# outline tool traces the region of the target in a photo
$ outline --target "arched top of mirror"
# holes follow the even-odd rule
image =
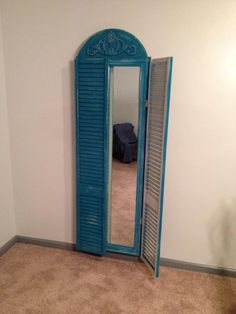
[[[136,37],[130,33],[120,29],[106,29],[92,35],[84,44],[81,48],[78,54],[77,58],[93,58],[126,59],[147,59],[148,57],[147,53],[144,47],[140,41]]]

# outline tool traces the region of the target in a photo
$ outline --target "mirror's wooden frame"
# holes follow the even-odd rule
[[[145,135],[146,123],[146,105],[147,83],[148,66],[148,62],[139,61],[133,60],[121,60],[114,61],[108,61],[108,68],[117,66],[130,67],[137,67],[140,69],[139,94],[138,127],[138,148],[137,169],[136,192],[135,221],[134,238],[133,246],[131,246],[110,243],[107,240],[106,247],[107,251],[113,252],[133,255],[138,256],[140,255],[140,243],[141,221],[142,204],[143,196],[143,188],[144,166]],[[107,107],[107,125],[106,129],[109,130],[111,121],[110,120],[110,102],[108,96]],[[109,173],[111,170],[110,160],[108,155],[107,162],[107,172],[108,180],[110,178]],[[107,208],[107,218],[109,215],[109,210],[113,210],[109,207],[108,198],[106,201],[108,205]],[[107,136],[107,140],[109,144],[109,137],[113,135],[108,132]],[[108,182],[108,187],[111,186],[109,180]],[[109,81],[109,73],[108,76],[108,83]],[[109,224],[109,221],[106,222]]]
[[[129,254],[139,256],[140,252],[141,212],[142,205],[143,183],[144,152],[145,142],[146,99],[148,79],[148,71],[149,59],[146,50],[138,39],[133,35],[125,31],[118,29],[106,29],[91,36],[82,47],[75,61],[76,103],[76,144],[77,156],[76,160],[77,168],[77,186],[76,190],[77,198],[77,237],[76,246],[78,250],[103,255],[108,251]],[[107,243],[107,222],[108,206],[109,180],[109,158],[108,154],[109,134],[109,66],[133,66],[140,67],[139,121],[140,132],[139,136],[138,163],[137,194],[135,226],[134,246],[132,247],[117,245]],[[84,140],[85,133],[81,127],[85,122],[80,120],[80,114],[86,115],[86,111],[79,111],[82,105],[84,109],[87,102],[89,106],[89,99],[97,96],[91,92],[87,95],[79,86],[88,86],[91,74],[91,70],[95,64],[96,69],[102,69],[103,80],[104,96],[102,99],[104,106],[104,119],[103,132],[105,141],[99,149],[103,148],[104,154],[99,156],[101,162],[100,167],[104,164],[103,183],[89,169],[89,158],[94,161],[96,158],[95,154]],[[96,137],[96,133],[91,126],[89,132]],[[88,161],[85,160],[86,151],[88,154]],[[90,180],[86,180],[86,174],[89,174]],[[92,90],[90,85],[86,90]],[[94,117],[96,123],[99,118]],[[85,70],[80,73],[80,68]],[[90,203],[87,207],[86,200]],[[88,76],[86,79],[86,72]]]

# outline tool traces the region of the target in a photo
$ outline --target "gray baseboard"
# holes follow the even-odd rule
[[[76,245],[72,243],[65,242],[52,240],[48,240],[36,238],[21,236],[17,235],[17,242],[22,243],[24,243],[36,245],[53,248],[61,249],[66,250],[73,251],[76,249]]]
[[[0,256],[1,256],[7,252],[17,241],[17,236],[15,236],[13,237],[1,247],[0,248]]]
[[[161,266],[177,268],[187,270],[206,273],[232,277],[236,277],[236,270],[222,267],[216,267],[202,264],[187,262],[176,260],[165,258],[161,258],[160,260],[160,264]]]
[[[191,271],[200,272],[219,275],[232,277],[236,277],[236,270],[234,269],[225,268],[221,267],[217,267],[206,265],[176,260],[165,258],[160,258],[160,264],[161,266],[177,268]],[[52,240],[48,240],[16,235],[4,245],[0,249],[0,257],[16,243],[23,243],[37,245],[47,247],[60,249],[72,251],[76,251],[76,245],[73,243],[64,242]],[[128,257],[115,254],[108,252],[108,256],[112,257],[121,258],[133,260]],[[136,258],[137,262],[140,258]]]

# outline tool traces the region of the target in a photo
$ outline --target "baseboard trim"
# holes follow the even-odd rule
[[[236,277],[236,270],[222,267],[217,267],[201,264],[187,262],[165,258],[160,258],[160,265],[162,266],[182,269],[192,271],[219,275],[232,277]],[[72,251],[76,251],[76,245],[73,243],[51,240],[42,239],[29,237],[16,235],[0,248],[0,257],[4,254],[16,243],[23,243],[36,245],[53,248]],[[118,258],[122,258],[126,259],[133,260],[126,256],[122,256],[109,252],[107,256]]]
[[[12,238],[1,247],[0,248],[0,257],[8,251],[17,241],[17,236],[13,236]]]
[[[187,262],[165,258],[161,258],[160,260],[160,264],[161,266],[177,268],[196,272],[200,272],[204,273],[213,274],[219,275],[232,277],[236,277],[236,270],[234,269],[227,268],[223,267],[216,267],[202,264]]]
[[[65,250],[74,251],[76,250],[76,245],[72,243],[65,242],[53,240],[49,240],[22,236],[17,235],[17,242],[22,243],[37,245],[47,247]]]

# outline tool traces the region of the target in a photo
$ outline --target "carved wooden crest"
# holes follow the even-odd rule
[[[135,45],[129,45],[122,39],[113,31],[110,31],[107,35],[96,44],[87,48],[87,54],[91,56],[94,56],[99,53],[105,56],[116,56],[121,54],[124,53],[130,56],[132,56],[136,54],[137,49]]]

